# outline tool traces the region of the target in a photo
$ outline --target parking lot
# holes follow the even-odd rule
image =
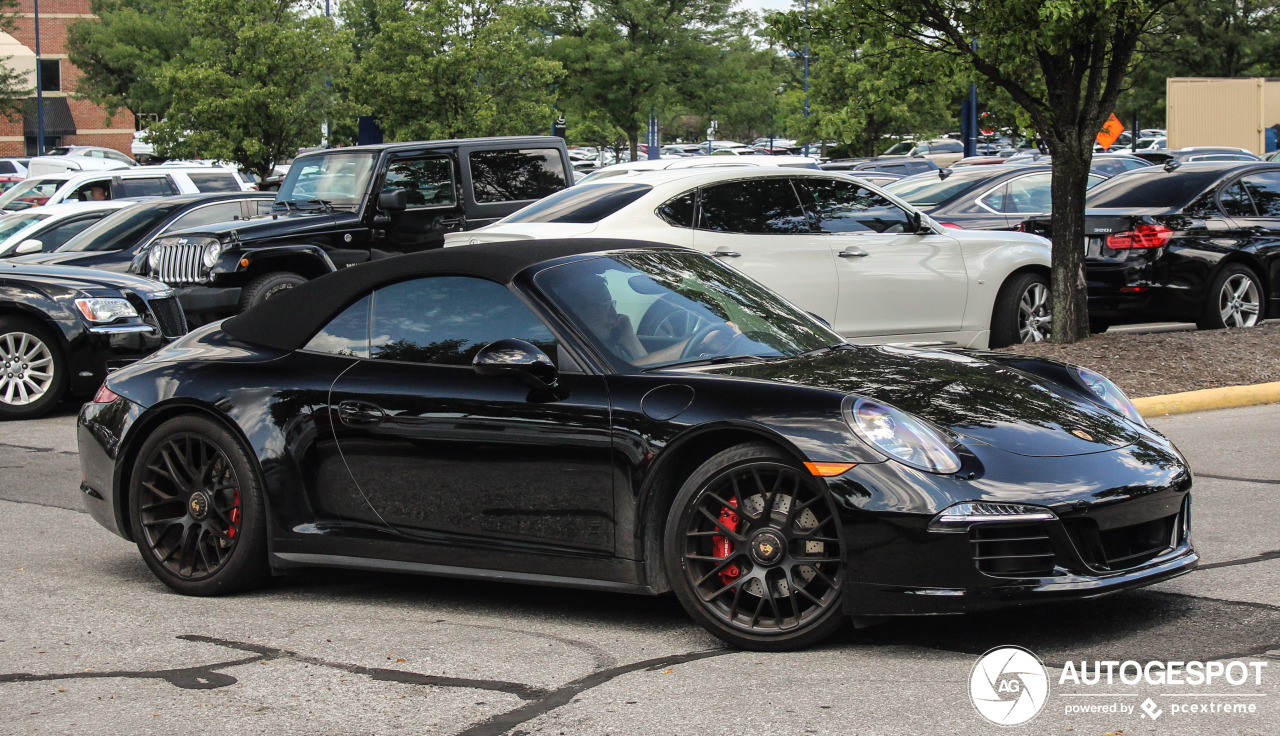
[[[1152,588],[1069,605],[954,617],[899,620],[856,631],[850,627],[826,645],[798,653],[762,654],[729,650],[693,624],[671,596],[654,598],[383,574],[316,571],[278,579],[270,589],[219,600],[174,595],[150,574],[133,546],[99,527],[80,508],[73,408],[64,409],[45,419],[0,425],[0,592],[0,733],[202,733],[213,727],[224,733],[657,734],[945,734],[994,732],[969,702],[969,677],[978,655],[998,645],[1019,644],[1039,656],[1048,668],[1050,691],[1042,713],[1017,733],[1275,734],[1280,729],[1280,470],[1272,448],[1280,426],[1280,405],[1158,419],[1153,423],[1177,443],[1196,471],[1194,540],[1203,558],[1199,571]],[[1260,661],[1261,683],[1208,689],[1116,683],[1103,689],[1058,683],[1061,666],[1084,660]],[[1254,705],[1252,713],[1182,712],[1211,703]],[[1148,699],[1155,702],[1150,719],[1139,706]],[[1085,704],[1103,712],[1067,713]]]

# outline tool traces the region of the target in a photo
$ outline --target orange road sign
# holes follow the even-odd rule
[[[1120,120],[1112,113],[1097,136],[1097,143],[1105,149],[1109,149],[1116,141],[1120,135],[1125,129]]]

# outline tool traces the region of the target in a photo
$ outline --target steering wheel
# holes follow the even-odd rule
[[[723,332],[733,332],[734,328],[724,322],[708,324],[695,332],[686,343],[681,353],[680,359],[688,359],[696,357],[698,354],[697,350],[707,341],[710,336]]]

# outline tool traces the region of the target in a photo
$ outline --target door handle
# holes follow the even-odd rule
[[[466,220],[462,217],[448,218],[442,217],[437,219],[438,225],[443,228],[455,228],[463,225]]]
[[[740,252],[725,250],[715,250],[710,253],[711,256],[716,257],[723,257],[736,258],[741,256]]]
[[[867,251],[855,248],[846,248],[846,249],[838,253],[838,256],[843,258],[864,257],[870,255]]]
[[[385,412],[379,407],[369,403],[357,401],[344,401],[339,403],[338,408],[339,419],[346,425],[355,426],[378,424],[385,418]]]

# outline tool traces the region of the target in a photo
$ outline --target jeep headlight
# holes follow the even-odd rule
[[[212,240],[204,247],[202,260],[205,267],[210,269],[214,267],[227,247],[221,242],[217,240]]]
[[[150,271],[155,272],[159,270],[160,260],[162,254],[161,249],[163,246],[158,245],[151,248],[151,252],[148,256],[148,264]]]

